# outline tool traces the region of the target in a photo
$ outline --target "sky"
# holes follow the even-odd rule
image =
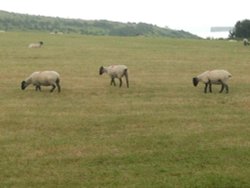
[[[235,1],[225,0],[122,0],[43,0],[0,0],[0,10],[18,13],[22,13],[36,15],[69,18],[77,18],[88,20],[104,20],[124,22],[136,22],[134,23],[142,22],[155,25],[162,27],[168,27],[177,30],[184,30],[205,38],[214,35],[220,37],[220,33],[211,33],[210,28],[214,26],[234,26],[238,20],[250,19],[250,14],[249,10],[250,0],[239,0]],[[225,36],[228,37],[228,31]]]

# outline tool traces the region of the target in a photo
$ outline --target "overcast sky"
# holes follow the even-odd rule
[[[215,26],[234,26],[237,21],[246,19],[250,19],[250,0],[239,0],[235,1],[227,0],[122,0],[124,1],[118,0],[0,0],[0,10],[2,10],[19,13],[68,18],[78,18],[90,20],[97,20],[104,19],[112,21],[131,22],[141,22],[148,23],[164,27],[166,26],[172,29],[183,30],[205,37],[210,34],[210,27]]]

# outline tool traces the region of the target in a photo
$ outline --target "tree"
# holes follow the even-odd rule
[[[242,21],[238,21],[235,25],[234,29],[231,31],[230,32],[229,37],[232,38],[250,38],[250,20],[246,20],[248,19]]]

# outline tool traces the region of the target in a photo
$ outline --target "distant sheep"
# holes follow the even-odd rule
[[[52,90],[51,88],[50,92],[53,92],[56,87],[57,87],[59,93],[61,91],[60,82],[60,76],[57,72],[53,71],[44,71],[42,72],[34,72],[27,78],[23,81],[21,83],[21,89],[23,90],[31,84],[32,84],[35,86],[36,92],[37,90],[41,91],[41,86],[52,86]]]
[[[41,41],[37,43],[33,43],[29,44],[28,48],[41,48],[44,43]]]
[[[247,38],[244,38],[243,41],[243,45],[246,46],[250,44]]]
[[[126,80],[127,88],[129,88],[128,71],[128,70],[127,66],[123,65],[110,65],[112,66],[105,67],[101,66],[99,69],[99,74],[102,75],[103,73],[107,73],[110,76],[111,80],[110,84],[116,86],[115,79],[116,78],[118,78],[120,82],[120,88],[122,85],[122,77],[125,76]]]
[[[229,92],[229,88],[227,84],[228,79],[233,76],[227,71],[225,70],[214,70],[210,71],[206,71],[196,77],[193,78],[193,85],[196,86],[198,85],[199,81],[203,82],[205,84],[204,93],[207,93],[207,88],[209,85],[209,92],[212,93],[212,84],[222,85],[220,92],[221,94],[223,91],[225,87],[227,94]]]

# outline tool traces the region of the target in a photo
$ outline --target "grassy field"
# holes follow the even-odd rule
[[[161,187],[207,187],[211,188],[250,187],[250,76],[249,72],[250,62],[250,48],[244,46],[239,42],[173,39],[159,38],[142,38],[97,37],[74,35],[53,35],[37,33],[0,33],[0,64],[0,187],[33,187],[66,187],[140,187],[144,188]],[[228,70],[233,76],[229,83],[229,94],[219,94],[220,86],[213,86],[213,94],[204,94],[202,83],[196,89],[191,82],[193,77],[206,70],[223,68]],[[35,70],[55,70],[60,73],[62,93],[50,93],[49,88],[43,87],[41,92],[36,92],[32,85],[22,92],[20,82]],[[108,75],[98,76],[98,70],[101,65],[107,66],[111,64],[126,64],[129,68],[130,88],[111,87]],[[44,47],[40,49],[27,49],[28,43],[44,40]]]

